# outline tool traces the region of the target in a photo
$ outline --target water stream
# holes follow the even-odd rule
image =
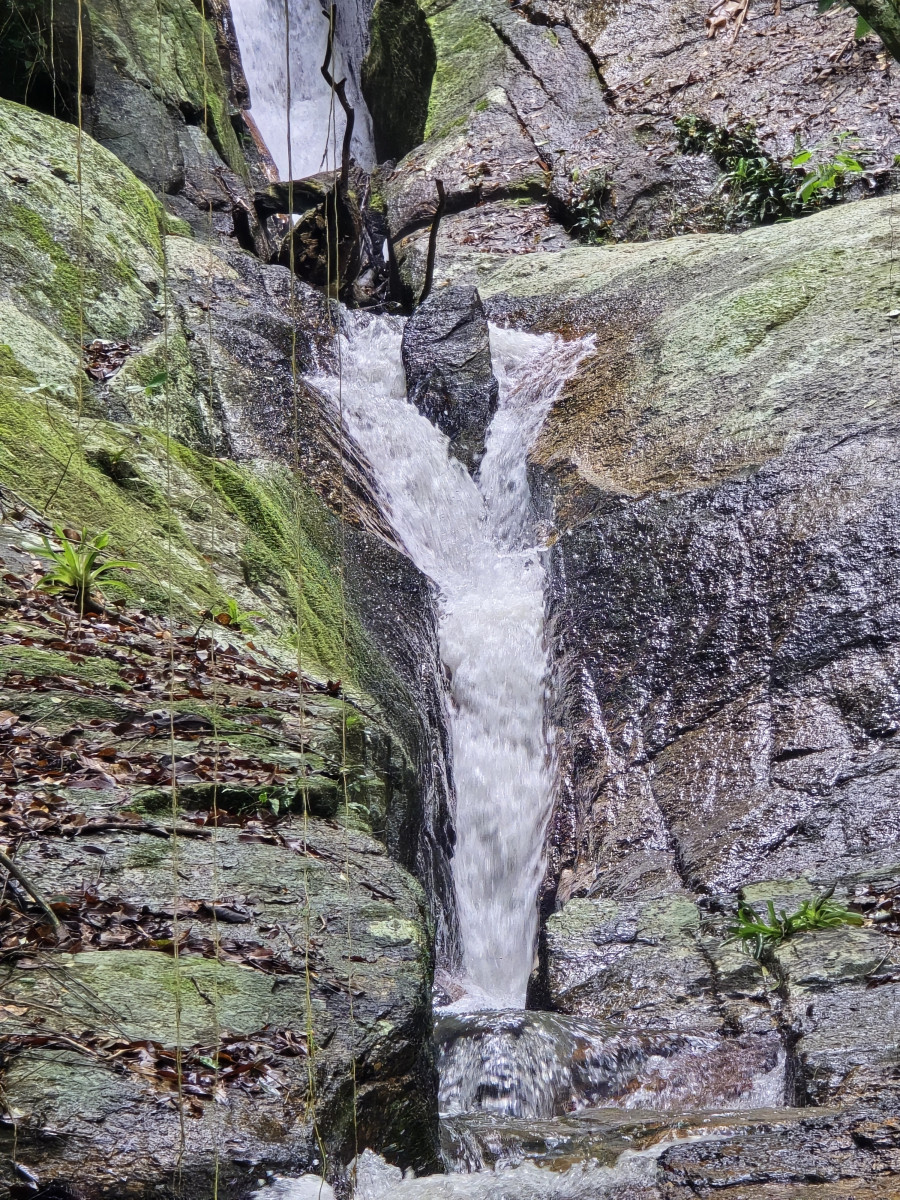
[[[456,1009],[522,1008],[533,962],[544,832],[551,801],[550,747],[543,723],[547,667],[543,638],[544,572],[535,542],[526,472],[526,455],[555,396],[588,347],[583,343],[495,328],[490,334],[501,400],[488,434],[485,456],[476,482],[449,452],[447,439],[407,401],[400,352],[402,322],[390,318],[347,315],[342,336],[341,402],[345,427],[369,460],[386,514],[409,556],[438,587],[441,655],[450,675],[452,748],[457,805],[453,869],[464,970],[457,984]],[[337,399],[337,380],[323,377],[318,385]]]
[[[449,1174],[412,1180],[367,1150],[359,1165],[355,1200],[467,1198],[490,1200],[591,1200],[651,1181],[658,1156],[673,1138],[713,1138],[710,1112],[717,1104],[746,1111],[779,1103],[784,1091],[784,1056],[762,1046],[757,1056],[715,1035],[621,1029],[559,1014],[525,1011],[526,991],[534,963],[544,842],[553,789],[552,733],[546,727],[547,654],[544,639],[544,568],[526,474],[528,453],[551,406],[591,343],[492,327],[491,352],[501,394],[476,480],[449,452],[447,439],[407,399],[401,356],[402,319],[341,310],[340,377],[325,374],[311,381],[330,398],[345,429],[370,465],[379,501],[399,543],[436,588],[441,658],[447,668],[457,837],[452,863],[462,962],[445,963],[447,1002],[436,1013],[443,1146]],[[292,163],[294,178],[321,170],[327,138],[341,137],[320,72],[328,27],[316,0],[289,0]],[[252,113],[283,174],[288,158],[283,0],[233,0],[232,6],[253,102]],[[372,161],[371,130],[365,113],[354,146],[359,162]],[[644,1106],[656,1111],[641,1124],[627,1114]],[[296,1200],[317,1184],[306,1177],[296,1182]]]
[[[299,179],[339,165],[345,118],[320,71],[326,53],[329,22],[318,0],[231,0],[231,9],[251,98],[251,115],[279,171],[279,177]],[[355,160],[366,168],[375,164],[371,119],[353,74],[347,70],[346,57],[339,41],[335,41],[332,71],[335,79],[347,78],[347,93],[355,114],[352,150]],[[288,104],[288,60],[290,64],[290,100]],[[288,150],[288,127],[290,131],[290,156]]]

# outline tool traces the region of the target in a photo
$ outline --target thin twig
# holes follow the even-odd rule
[[[25,890],[45,913],[50,921],[58,940],[61,940],[62,926],[58,918],[43,895],[22,870],[0,849],[0,866],[4,867],[11,876],[16,879]]]
[[[734,47],[745,19],[748,13],[750,0],[744,0],[743,5],[738,15],[734,33],[728,47]]]
[[[442,180],[438,179],[435,181],[438,195],[438,201],[431,227],[429,237],[423,288],[418,301],[419,305],[426,299],[430,292],[432,287],[435,264],[438,230],[445,208],[446,197]]]

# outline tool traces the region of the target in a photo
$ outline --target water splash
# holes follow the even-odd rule
[[[358,1160],[354,1200],[603,1200],[607,1197],[658,1195],[655,1185],[660,1182],[658,1159],[669,1146],[690,1140],[709,1140],[717,1135],[704,1131],[697,1136],[670,1134],[646,1150],[623,1150],[613,1165],[602,1165],[592,1160],[577,1162],[565,1169],[547,1169],[527,1161],[494,1170],[475,1171],[469,1174],[431,1175],[418,1178],[404,1178],[401,1172],[367,1151]]]
[[[341,381],[322,377],[316,383],[340,403],[346,428],[369,460],[387,516],[413,561],[438,587],[441,654],[450,676],[453,765],[457,799],[457,838],[453,866],[463,958],[465,995],[458,1008],[523,1007],[534,951],[544,834],[551,801],[550,751],[543,724],[547,668],[543,638],[544,572],[535,538],[526,473],[526,455],[553,401],[590,344],[491,328],[491,349],[501,394],[477,482],[449,452],[447,439],[407,401],[400,356],[401,322],[392,318],[346,315],[341,351]]]
[[[564,1014],[515,1011],[444,1016],[438,1021],[435,1032],[439,1050],[440,1110],[447,1118],[475,1112],[513,1118],[542,1119],[582,1110],[587,1107],[652,1108],[659,1111],[701,1110],[726,1104],[734,1110],[780,1104],[784,1091],[785,1057],[777,1035],[723,1038],[713,1033],[689,1033],[667,1030],[633,1030]]]
[[[277,166],[280,178],[288,179],[287,96],[286,60],[290,58],[290,84],[291,166],[295,180],[338,165],[345,124],[344,115],[319,70],[326,54],[329,23],[318,0],[289,0],[290,54],[285,53],[286,27],[284,0],[232,0],[231,9],[251,98],[251,114]],[[356,113],[351,151],[357,162],[366,167],[374,165],[375,157],[370,115],[337,40],[332,71],[335,79],[347,78],[348,97]]]

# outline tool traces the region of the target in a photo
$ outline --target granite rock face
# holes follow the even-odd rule
[[[445,288],[429,297],[413,314],[404,326],[402,354],[410,401],[449,438],[451,451],[471,473],[475,472],[484,454],[485,436],[498,402],[498,384],[492,370],[487,320],[477,289],[461,286]]]
[[[553,839],[556,877],[564,866],[575,871],[569,891],[626,897],[685,888],[714,895],[762,879],[813,871],[825,877],[892,864],[897,854],[895,749],[898,610],[897,487],[890,464],[896,447],[891,348],[894,305],[888,258],[890,202],[873,201],[736,237],[690,237],[654,246],[585,249],[480,267],[469,259],[490,316],[597,338],[595,347],[549,417],[531,459],[535,495],[553,523],[551,622],[565,783]]]
[[[84,134],[81,145],[82,223],[77,202],[75,128],[31,110],[0,101],[0,262],[0,485],[4,494],[1,687],[7,710],[3,754],[52,753],[52,776],[17,769],[4,777],[4,832],[25,870],[68,914],[109,904],[126,919],[111,939],[76,931],[59,947],[39,933],[25,893],[16,900],[38,958],[15,954],[5,988],[17,1022],[5,1027],[4,1087],[18,1115],[3,1137],[44,1185],[77,1186],[82,1196],[121,1194],[127,1175],[137,1197],[170,1189],[182,1151],[179,1114],[163,1083],[177,1045],[202,1075],[223,1037],[267,1085],[188,1100],[182,1152],[196,1195],[210,1195],[217,1156],[220,1194],[244,1195],[261,1172],[321,1168],[318,1132],[336,1162],[351,1158],[354,1074],[359,1137],[420,1168],[433,1164],[436,1108],[429,1036],[433,920],[409,867],[428,882],[430,898],[448,894],[446,850],[451,838],[442,695],[431,587],[392,542],[374,501],[366,464],[341,445],[336,414],[302,374],[329,369],[333,340],[323,297],[229,243],[199,242],[119,160]],[[102,629],[33,589],[42,569],[33,552],[54,525],[110,531],[110,550],[140,565],[122,578],[125,617],[110,609]],[[237,913],[235,957],[216,952],[216,907]],[[44,803],[48,785],[63,826],[19,822],[18,807]],[[254,613],[252,638],[240,622],[211,620],[228,602]],[[119,1070],[96,1047],[112,1038],[128,1044],[128,1065]],[[226,829],[189,834],[216,801]],[[148,734],[142,763],[131,754],[128,731],[136,724]],[[171,957],[180,923],[200,951]],[[54,990],[54,1022],[43,1021],[35,999]],[[155,1066],[135,1070],[137,1044],[150,1042]],[[171,925],[155,942],[136,930],[146,920]],[[85,738],[108,742],[93,772]],[[276,826],[247,836],[258,809]],[[161,826],[167,817],[189,833],[173,840]],[[91,839],[77,834],[79,810],[92,827]]]
[[[317,820],[284,820],[277,829],[282,845],[248,844],[235,829],[221,829],[212,837],[164,841],[143,833],[96,833],[88,854],[81,843],[32,842],[21,857],[23,870],[37,871],[50,895],[90,890],[98,854],[103,854],[103,882],[96,888],[95,908],[105,900],[147,914],[180,911],[180,938],[202,933],[220,945],[221,958],[197,956],[187,949],[176,959],[155,949],[105,947],[24,959],[6,978],[4,1093],[16,1119],[2,1133],[7,1155],[13,1152],[46,1186],[76,1187],[87,1198],[115,1193],[146,1197],[174,1186],[181,1173],[190,1181],[187,1195],[211,1195],[218,1157],[218,1195],[243,1196],[261,1174],[322,1169],[319,1139],[340,1162],[353,1157],[354,1121],[361,1144],[379,1144],[394,1158],[419,1168],[432,1166],[437,1113],[431,1076],[429,928],[420,886],[389,859],[377,841]],[[153,1043],[173,1060],[178,1046],[187,1083],[181,1104],[165,1073],[135,1063],[117,1069],[97,1045],[114,1039],[121,1056],[125,1047]],[[218,1057],[221,1076],[215,1101],[214,1066],[219,1054],[256,1064],[243,1079],[227,1078],[227,1057]],[[36,1026],[33,1019],[38,1008],[53,1014]],[[173,902],[173,871],[184,881]]]
[[[852,198],[886,186],[893,155],[900,149],[888,62],[874,34],[849,48],[855,19],[850,12],[815,15],[802,6],[775,13],[753,9],[733,45],[734,23],[707,39],[708,4],[693,0],[627,1],[615,9],[565,0],[535,0],[512,9],[500,0],[456,0],[425,5],[437,56],[423,143],[395,165],[388,163],[378,178],[401,269],[415,290],[421,278],[437,178],[444,183],[453,220],[445,220],[438,244],[437,282],[444,279],[447,266],[466,246],[511,255],[556,249],[571,235],[591,241],[631,241],[741,225],[743,218],[729,211],[721,170],[707,154],[687,154],[673,122],[696,115],[722,129],[753,125],[763,154],[786,167],[800,146],[826,155],[838,135],[853,129],[866,149],[870,178],[847,193]],[[514,205],[517,233],[498,234],[498,216]]]
[[[549,838],[546,912],[544,972],[534,996],[566,1012],[673,1028],[712,1028],[740,1035],[778,1032],[790,1060],[788,1100],[890,1104],[900,1055],[895,1033],[896,979],[877,963],[896,961],[896,936],[883,925],[811,934],[784,944],[763,973],[724,939],[741,896],[756,904],[771,896],[788,911],[837,882],[842,900],[865,914],[900,884],[896,734],[900,575],[896,457],[898,435],[891,353],[897,299],[890,275],[890,202],[873,200],[739,237],[693,237],[652,245],[573,250],[506,261],[469,252],[451,263],[459,278],[476,281],[490,317],[597,340],[548,419],[530,460],[533,493],[551,532],[549,613],[561,782]]]

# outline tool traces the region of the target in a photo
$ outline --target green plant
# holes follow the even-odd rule
[[[279,815],[281,804],[279,797],[274,794],[270,797],[267,791],[262,791],[258,799],[259,805],[263,807],[269,807],[275,817]]]
[[[749,904],[739,905],[735,923],[729,928],[727,942],[739,941],[743,950],[758,960],[768,949],[797,934],[815,930],[836,928],[842,925],[863,925],[863,917],[845,908],[832,899],[834,886],[822,894],[808,901],[803,901],[795,912],[789,915],[783,909],[777,915],[773,901],[768,900],[766,914],[762,916]]]
[[[727,194],[730,220],[760,224],[793,216],[796,208],[796,181],[794,172],[786,170],[762,150],[757,138],[755,127],[750,123],[741,124],[732,129],[715,125],[695,115],[686,115],[675,120],[679,150],[687,154],[708,154],[724,173],[718,187]]]
[[[120,581],[109,578],[110,572],[120,569],[139,569],[139,563],[118,559],[98,560],[111,539],[107,531],[91,539],[83,527],[77,540],[70,540],[58,526],[53,528],[61,545],[59,549],[54,548],[47,537],[43,538],[44,547],[35,551],[39,556],[52,562],[53,566],[38,582],[37,587],[49,593],[71,593],[82,616],[91,603],[92,592],[100,586],[107,589],[124,587]]]
[[[837,198],[850,181],[864,175],[864,167],[860,159],[866,154],[851,131],[845,131],[811,149],[799,150],[792,159],[791,165],[794,170],[803,173],[797,188],[797,198],[804,206],[812,207]]]
[[[165,387],[169,380],[169,376],[167,371],[159,371],[152,378],[145,383],[128,386],[125,390],[129,393],[143,392],[148,398],[152,398],[155,394]]]
[[[204,615],[212,618],[217,624],[234,629],[242,633],[253,633],[255,629],[253,618],[261,618],[266,614],[257,610],[243,610],[234,598],[228,597],[223,603],[212,606]]]
[[[570,231],[583,242],[590,244],[600,244],[608,239],[611,220],[603,215],[603,210],[610,197],[611,188],[605,172],[600,169],[589,172],[570,206]],[[581,180],[577,168],[572,174],[572,183],[577,186]]]
[[[758,224],[801,216],[839,199],[849,182],[864,175],[863,159],[866,153],[852,132],[844,131],[810,148],[797,147],[789,165],[783,165],[768,155],[759,144],[754,126],[748,122],[731,129],[713,124],[695,115],[686,115],[675,120],[679,149],[686,154],[708,153],[723,172],[718,188],[727,194],[730,219]]]

